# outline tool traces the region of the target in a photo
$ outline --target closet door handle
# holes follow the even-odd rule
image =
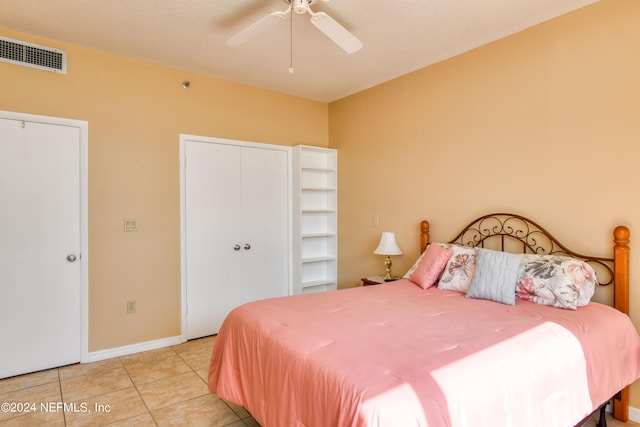
[[[244,249],[247,250],[249,250],[251,247],[251,245],[247,243],[244,245]]]
[[[236,244],[236,246],[235,244],[233,248],[234,250],[235,251],[239,251],[241,249],[240,245]]]

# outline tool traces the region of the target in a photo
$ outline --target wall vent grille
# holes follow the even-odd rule
[[[61,50],[56,49],[16,40],[5,37],[0,37],[0,62],[13,63],[11,64],[21,65],[33,68],[66,74],[66,52]]]

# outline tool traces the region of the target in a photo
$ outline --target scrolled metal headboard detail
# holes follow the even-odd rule
[[[489,241],[492,246],[489,248],[504,251],[513,251],[509,243],[516,242],[517,250],[521,253],[557,255],[568,256],[582,260],[590,264],[597,273],[599,285],[604,286],[612,284],[614,280],[614,258],[597,257],[580,254],[571,250],[561,243],[550,233],[535,222],[521,215],[506,213],[496,213],[483,216],[475,220],[462,229],[462,231],[449,242],[472,247],[484,247]]]

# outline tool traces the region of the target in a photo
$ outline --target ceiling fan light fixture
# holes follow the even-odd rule
[[[307,0],[293,0],[292,5],[293,11],[297,14],[304,14],[308,12],[309,8],[308,9],[309,1]]]

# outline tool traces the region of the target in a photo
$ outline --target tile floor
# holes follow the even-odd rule
[[[0,427],[19,426],[113,426],[172,426],[261,427],[244,408],[224,401],[208,392],[206,384],[208,363],[215,337],[207,337],[174,346],[88,364],[78,364],[0,380],[0,403],[11,402],[27,406],[28,412],[9,412],[3,407],[0,411]],[[638,426],[631,422],[625,424],[609,419],[608,427]]]
[[[19,426],[173,426],[199,426],[260,427],[244,408],[224,401],[208,392],[206,383],[208,364],[215,337],[207,337],[179,345],[87,364],[78,364],[0,380],[0,403],[11,402],[22,405],[26,403],[28,412],[7,412],[4,406],[0,412],[0,427]]]
[[[607,427],[617,427],[632,426],[636,426],[640,425],[634,422],[630,421],[626,423],[623,423],[619,421],[611,419],[608,415],[607,420]]]

